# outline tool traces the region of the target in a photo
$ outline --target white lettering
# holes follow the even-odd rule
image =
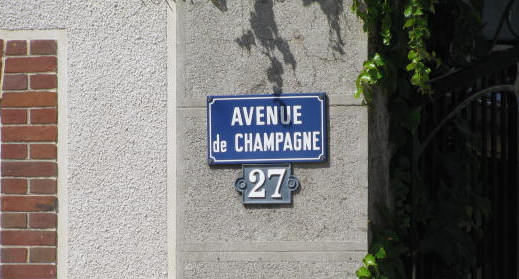
[[[281,123],[285,125],[289,124],[291,120],[291,115],[290,106],[282,106],[280,107],[281,113]]]
[[[283,133],[281,132],[276,132],[275,135],[276,148],[274,149],[277,151],[279,151],[279,146],[283,140]]]
[[[301,133],[299,132],[294,132],[294,140],[293,144],[294,150],[299,151],[300,151],[302,146],[301,139]]]
[[[243,151],[243,147],[239,145],[239,138],[243,139],[243,134],[239,133],[238,132],[235,136],[235,151],[237,152],[241,152]]]
[[[250,109],[247,113],[247,107],[242,107],[245,119],[246,125],[249,126],[252,124],[253,114],[254,108],[252,107],[248,108]]]
[[[253,150],[254,152],[259,151],[263,151],[263,148],[261,138],[259,133],[256,133],[255,136],[254,144],[254,148]]]
[[[243,124],[243,123],[241,115],[239,108],[240,107],[235,107],[233,111],[233,114],[231,122],[231,126],[234,126],[237,121],[240,126],[244,125]]]
[[[231,120],[231,126],[239,125],[240,126],[246,125],[247,126],[256,125],[260,126],[267,125],[291,125],[289,124],[299,125],[303,124],[302,115],[302,105],[288,106],[280,105],[282,106],[267,106],[245,107],[234,107]]]
[[[245,133],[236,133],[234,137],[234,148],[235,152],[253,152],[286,151],[320,151],[322,148],[320,144],[321,131],[310,131],[308,132],[281,132]],[[219,135],[216,135],[216,139],[213,143],[213,152],[227,152],[227,142],[220,139]]]
[[[294,120],[293,121],[294,124],[300,124],[304,123],[298,118],[301,117],[301,112],[299,111],[301,108],[301,107],[299,104],[298,106],[294,106],[293,109],[294,110],[293,115]]]
[[[259,125],[265,125],[263,118],[265,115],[263,111],[264,111],[265,107],[263,106],[258,106],[260,107],[256,107],[256,124]]]
[[[216,140],[212,142],[212,151],[216,153],[222,152],[226,152],[227,150],[227,142],[224,140],[220,141],[220,137],[218,133],[216,136]]]
[[[293,150],[292,141],[291,137],[289,132],[287,132],[286,131],[284,144],[283,151],[289,150],[291,151]]]
[[[278,107],[269,106],[268,105],[266,109],[267,113],[267,125],[278,125]]]
[[[311,150],[311,132],[303,132],[303,150]]]
[[[263,133],[264,145],[264,151],[273,151],[275,150],[274,141],[274,134],[272,133]]]
[[[253,147],[252,142],[252,133],[246,133],[244,136],[244,146],[245,152],[248,152],[252,151]]]
[[[317,132],[313,132],[313,141],[312,139],[313,145],[313,150],[317,150],[316,151],[320,150],[320,147],[316,144],[319,142],[319,138],[318,137],[320,134],[320,132],[316,131]]]

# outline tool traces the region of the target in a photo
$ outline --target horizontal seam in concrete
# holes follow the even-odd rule
[[[250,261],[259,262],[337,262],[344,262],[353,257],[360,259],[365,253],[365,251],[334,251],[322,252],[318,251],[306,252],[290,252],[285,252],[182,252],[181,260],[187,262],[252,262]]]
[[[186,252],[195,252],[199,251],[216,252],[315,252],[319,251],[323,252],[332,251],[365,251],[365,244],[362,242],[349,241],[339,242],[311,242],[289,241],[277,241],[275,242],[217,242],[195,243],[183,243],[181,246],[181,251]]]
[[[328,96],[328,100],[327,102],[329,106],[364,106],[361,99],[355,97],[350,95],[335,95],[333,96]],[[205,108],[207,101],[206,97],[196,97],[192,98],[186,99],[179,101],[177,108]],[[269,96],[267,93],[265,96]],[[242,96],[247,96],[246,94]]]

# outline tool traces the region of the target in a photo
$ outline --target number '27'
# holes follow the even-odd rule
[[[264,186],[266,179],[270,179],[274,176],[278,176],[278,178],[274,192],[271,196],[271,198],[280,199],[282,198],[281,193],[281,187],[284,177],[286,173],[286,169],[268,169],[266,177],[263,170],[259,169],[253,169],[249,174],[248,180],[255,185],[248,194],[248,198],[257,198],[261,199],[266,197],[266,190]]]

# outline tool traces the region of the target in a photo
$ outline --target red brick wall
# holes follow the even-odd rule
[[[0,40],[0,54],[2,65],[2,85],[1,118],[1,224],[0,239],[1,243],[0,278],[56,278],[57,204],[57,94],[57,42],[52,40]]]

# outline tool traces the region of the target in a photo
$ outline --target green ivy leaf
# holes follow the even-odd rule
[[[410,18],[408,19],[404,22],[403,29],[409,28],[409,27],[413,26],[415,21],[414,18]]]
[[[364,72],[360,74],[358,78],[358,85],[362,86],[364,84],[373,84],[374,82],[373,78],[368,72]]]
[[[378,66],[385,66],[386,64],[386,63],[383,58],[379,53],[375,53],[372,59],[374,63]]]
[[[357,86],[354,95],[355,98],[359,98],[363,93],[364,89],[363,91],[363,86]]]
[[[404,17],[407,18],[411,17],[413,14],[413,7],[412,5],[408,5],[404,10]]]
[[[360,267],[356,272],[357,277],[362,278],[370,278],[372,275],[368,268],[364,267]]]
[[[378,259],[383,259],[387,257],[387,255],[385,249],[382,247],[381,246],[377,252],[376,251],[375,257]]]
[[[384,45],[389,46],[391,43],[391,39],[387,37],[384,37],[383,39],[383,43]]]
[[[372,266],[377,266],[377,262],[376,261],[375,256],[371,255],[373,254],[368,254],[364,257],[363,261],[365,265],[369,267]]]
[[[407,56],[409,60],[413,60],[418,57],[418,52],[415,50],[411,50],[408,52],[408,56]]]
[[[381,30],[381,35],[383,39],[383,43],[384,45],[389,46],[391,43],[392,34],[391,31],[391,18],[389,13],[386,13],[382,21]]]
[[[368,60],[363,63],[363,67],[366,69],[376,69],[377,67],[377,66],[374,61],[370,60]]]

